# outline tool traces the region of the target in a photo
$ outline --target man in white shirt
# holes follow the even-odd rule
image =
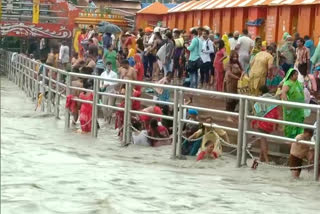
[[[245,28],[243,31],[243,36],[239,38],[237,43],[236,50],[238,50],[239,56],[239,60],[243,70],[246,71],[249,65],[250,57],[250,53],[254,45],[254,41],[249,37],[247,28],[246,30]]]
[[[67,65],[68,64],[70,60],[69,51],[69,47],[67,46],[66,41],[63,41],[60,47],[59,56],[59,62],[61,63],[62,67],[62,69],[66,69]]]
[[[107,93],[115,93],[115,87],[117,84],[117,82],[107,81],[101,81],[101,85],[100,86],[101,90]],[[112,71],[112,64],[111,62],[107,62],[106,69],[101,75],[101,77],[111,79],[118,79],[118,76],[116,72]],[[102,96],[102,101],[104,105],[116,106],[115,105],[116,98],[111,96],[105,95]],[[103,111],[105,122],[108,118],[109,123],[111,122],[112,114],[113,110],[111,109],[103,108]]]
[[[202,47],[200,55],[201,58],[203,63],[201,67],[200,68],[200,73],[201,77],[200,81],[203,89],[204,89],[208,86],[209,80],[209,72],[213,64],[211,54],[215,53],[214,52],[214,47],[213,43],[209,38],[209,31],[207,30],[203,30],[202,35]]]
[[[235,31],[233,34],[233,37],[229,39],[230,46],[231,50],[235,50],[236,48],[239,37],[239,31]]]

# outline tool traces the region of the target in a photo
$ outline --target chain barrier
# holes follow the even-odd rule
[[[203,136],[200,137],[195,139],[188,138],[184,136],[182,136],[183,139],[188,141],[191,142],[195,142],[199,140],[203,139]]]
[[[252,153],[248,150],[246,150],[247,152],[254,162],[252,168],[256,169],[256,168],[258,165],[259,164],[269,167],[273,168],[282,169],[288,169],[292,170],[299,169],[304,169],[309,168],[314,166],[314,164],[305,165],[305,166],[296,167],[292,167],[281,165],[276,165],[270,164],[263,162],[260,161],[252,155]]]

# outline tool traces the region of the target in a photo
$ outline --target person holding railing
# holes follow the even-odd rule
[[[159,140],[153,139],[149,139],[150,143],[151,146],[156,147],[164,145],[170,145],[172,141],[168,139],[166,140],[161,140],[161,138],[169,138],[169,133],[166,127],[163,126],[158,124],[158,120],[154,118],[153,117],[150,121],[150,127],[148,130],[148,136],[152,137],[153,138],[159,138]]]
[[[106,69],[101,75],[101,77],[111,79],[118,79],[118,75],[112,69],[112,64],[111,62],[107,62],[106,65]],[[115,93],[115,86],[118,84],[115,82],[105,81],[101,81],[100,89],[105,92],[110,93]],[[102,101],[104,105],[107,105],[114,106],[116,101],[115,97],[103,95],[102,97]],[[110,125],[111,122],[112,116],[112,109],[103,108],[104,120],[107,121],[108,119]]]
[[[91,128],[92,112],[92,104],[86,103],[81,103],[80,112],[79,118],[81,126],[81,130],[78,130],[78,132],[85,134],[91,132]],[[81,100],[92,101],[93,99],[93,94],[94,93],[85,91],[80,93],[79,97]],[[92,89],[92,84],[87,80],[85,80],[83,84],[83,87],[86,89]]]
[[[313,157],[313,153],[310,149],[310,146],[300,143],[298,142],[304,140],[305,141],[310,141],[312,138],[314,132],[313,129],[304,129],[303,133],[296,136],[296,138],[295,138],[297,142],[293,143],[292,143],[290,152],[289,161],[289,166],[292,167],[301,167],[303,163],[303,159],[306,158],[311,162]],[[301,168],[296,168],[298,169],[291,169],[292,174],[293,178],[300,178]]]
[[[280,117],[279,109],[278,105],[269,104],[258,102],[257,101],[254,105],[254,111],[255,115],[260,117],[272,119],[279,119]],[[278,129],[278,124],[273,123],[271,122],[263,121],[259,121],[254,120],[252,123],[253,128],[256,128],[261,132],[266,134],[270,134]],[[268,145],[267,138],[261,136],[260,141],[260,161],[269,162],[268,151]],[[273,95],[269,93],[268,87],[264,85],[264,86],[260,87],[260,90],[262,94],[264,94],[260,97],[263,98],[275,99],[275,96],[271,96]]]

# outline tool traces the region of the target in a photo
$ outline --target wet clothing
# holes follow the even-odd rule
[[[292,69],[287,73],[287,75],[285,79],[284,86],[288,86],[289,87],[289,91],[287,93],[287,97],[288,101],[303,103],[305,103],[304,92],[304,90],[302,85],[298,80],[296,81],[292,81],[287,77],[291,74],[290,73],[295,71],[296,70]],[[305,118],[304,117],[304,109],[300,108],[296,108],[283,106],[283,117],[285,121],[297,122],[298,123],[303,123]],[[284,132],[285,136],[290,138],[294,138],[299,134],[303,133],[304,128],[287,125],[286,124]]]
[[[83,132],[91,132],[91,128],[92,110],[92,104],[86,103],[81,103],[80,113],[79,120],[80,120],[81,128]],[[92,101],[93,99],[93,93],[86,93],[86,94],[82,92],[79,97],[79,98],[83,100]]]

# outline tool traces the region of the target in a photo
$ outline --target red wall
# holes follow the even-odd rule
[[[284,33],[287,32],[291,34],[293,33],[292,26],[292,20],[291,16],[293,15],[292,12],[292,7],[288,6],[283,6],[285,7],[279,7],[278,9],[279,13],[278,24],[278,34],[277,41],[281,41]]]
[[[179,13],[178,16],[178,20],[177,25],[179,30],[185,29],[185,22],[186,18],[185,13]]]
[[[193,12],[189,12],[185,13],[186,15],[185,25],[185,29],[188,33],[191,27],[192,28],[194,26],[193,21]]]
[[[144,14],[137,14],[136,17],[136,29],[140,28],[144,28],[143,29],[148,26],[156,25],[158,22],[163,20],[163,16],[161,15]]]
[[[237,31],[242,32],[245,26],[245,23],[248,18],[247,8],[236,8],[234,9],[233,10],[233,14],[232,19],[231,19],[233,23],[232,24],[232,29],[233,31]]]
[[[203,26],[202,19],[202,11],[194,11],[194,18],[193,25],[196,26]]]
[[[318,44],[320,35],[320,22],[319,24],[320,16],[320,5],[313,6],[315,7],[315,15],[313,21],[312,19],[313,31],[313,35],[312,35],[315,42],[317,42],[314,44]]]
[[[212,26],[210,26],[213,30],[214,32],[221,33],[221,18],[222,20],[221,14],[221,10],[213,10],[212,15]]]
[[[267,11],[267,17],[265,30],[266,34],[265,39],[268,43],[274,42],[277,40],[278,24],[278,7],[269,7]]]
[[[230,8],[225,8],[225,9],[221,11],[222,19],[221,34],[227,33],[225,34],[227,34],[231,32],[232,30],[232,9]]]
[[[300,6],[298,12],[298,22],[297,29],[301,37],[303,37],[306,35],[311,35],[312,32],[311,27],[312,20],[311,17],[314,18],[316,17],[314,15],[313,17],[314,11],[312,8],[314,6],[310,6],[308,5],[306,6]],[[319,20],[317,22],[319,25]]]
[[[203,26],[207,26],[211,27],[212,23],[212,11],[210,10],[205,10],[203,11],[202,12],[202,24]]]

